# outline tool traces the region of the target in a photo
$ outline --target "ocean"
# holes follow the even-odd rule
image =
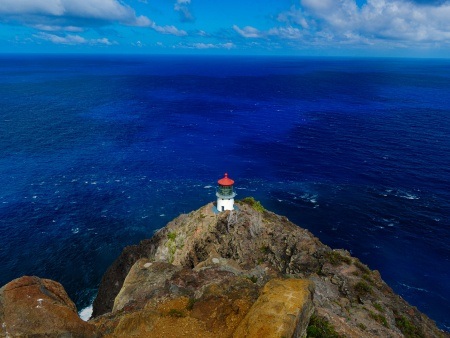
[[[234,179],[238,198],[253,196],[269,209],[308,229],[332,248],[344,248],[381,273],[383,279],[400,295],[436,321],[440,328],[450,330],[450,131],[450,60],[428,59],[368,59],[273,57],[53,55],[1,55],[0,60],[0,239],[1,285],[23,275],[35,275],[60,281],[81,311],[91,304],[103,274],[125,246],[138,243],[181,213],[187,213],[215,199],[215,183],[226,172]]]

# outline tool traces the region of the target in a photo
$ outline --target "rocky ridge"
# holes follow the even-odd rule
[[[430,319],[393,292],[377,271],[373,271],[344,250],[333,250],[323,244],[308,231],[293,224],[286,218],[265,210],[258,202],[248,198],[238,203],[238,211],[214,214],[212,203],[188,214],[179,216],[154,234],[152,238],[126,248],[104,275],[94,305],[93,318],[76,332],[70,320],[66,320],[67,332],[73,336],[137,337],[279,337],[341,337],[450,337],[448,333],[440,331]],[[25,336],[44,331],[33,331],[32,327],[22,325],[11,313],[12,303],[20,300],[11,297],[12,283],[24,283],[19,278],[0,289],[0,320],[3,324],[3,335],[15,333]],[[57,306],[62,306],[73,312],[73,306],[66,296],[50,297]],[[34,318],[38,309],[30,307],[16,310]],[[63,330],[49,332],[48,336],[58,336]],[[42,295],[36,294],[32,298],[35,303]],[[43,281],[35,278],[37,285]],[[74,323],[80,324],[75,317]]]

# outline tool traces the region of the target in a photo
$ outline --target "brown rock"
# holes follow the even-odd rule
[[[171,294],[160,294],[154,298],[148,299],[146,304],[139,303],[140,308],[126,306],[121,310],[100,316],[92,320],[105,337],[173,337],[220,338],[231,337],[237,326],[243,319],[258,296],[258,286],[246,278],[231,276],[227,274],[219,274],[217,270],[209,269],[199,273],[195,273],[189,276],[189,283],[196,286],[196,291],[191,293],[191,297],[174,297],[170,298]],[[180,276],[187,276],[183,273],[188,270],[180,270],[164,283],[170,285],[179,282]],[[218,277],[222,277],[218,283],[211,282]],[[198,297],[193,298],[194,294]]]
[[[119,308],[133,310],[144,307],[149,297],[146,292],[168,299],[184,296],[198,300],[204,310],[205,321],[195,314],[199,311],[195,305],[192,313],[207,329],[220,323],[219,316],[227,317],[234,305],[223,298],[205,298],[204,292],[213,284],[224,285],[236,277],[246,277],[259,288],[272,279],[286,276],[312,280],[315,286],[313,301],[318,317],[326,319],[339,334],[355,337],[370,337],[401,336],[405,327],[414,331],[416,335],[426,337],[448,337],[449,335],[439,330],[433,321],[403,300],[383,281],[379,273],[371,270],[346,250],[332,250],[322,243],[307,230],[296,226],[286,218],[267,211],[256,210],[248,202],[237,203],[240,211],[224,212],[217,215],[212,212],[212,203],[185,215],[181,215],[169,223],[149,240],[143,241],[140,245],[127,248],[104,276],[94,306],[94,316],[111,310],[128,272],[135,262],[144,257],[149,262],[172,264],[180,268],[156,291],[147,285],[147,291],[133,291],[127,287],[129,296],[124,297]]]
[[[181,269],[180,267],[176,267],[168,263],[160,262],[151,262],[144,258],[138,261],[134,264],[125,280],[121,290],[115,299],[114,304],[113,311],[117,311],[120,310],[132,302],[138,307],[142,307],[139,303],[144,303],[151,298],[169,292],[166,282],[172,277],[175,272]]]
[[[0,290],[0,320],[2,326],[0,335],[9,337],[23,336],[27,337],[32,336],[45,336],[54,337],[59,336],[82,337],[97,337],[97,331],[95,326],[85,322],[79,318],[75,305],[70,299],[61,284],[47,279],[42,279],[34,277],[25,276],[12,281],[4,286]]]
[[[124,249],[121,254],[108,269],[103,276],[98,292],[93,304],[93,311],[92,318],[108,312],[113,309],[114,299],[121,289],[124,281],[130,269],[137,260],[143,257],[146,257],[153,253],[156,248],[154,243],[159,241],[159,233],[157,233],[149,240],[144,240],[138,245],[129,246]]]
[[[290,337],[303,337],[306,331],[313,309],[312,297],[313,291],[313,284],[309,281],[305,280],[291,279],[285,280],[275,279],[270,281],[264,286],[262,294],[254,304],[234,333],[233,337],[238,338],[243,337],[254,338],[265,337],[269,338]]]

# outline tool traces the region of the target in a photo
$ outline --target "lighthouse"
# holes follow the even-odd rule
[[[217,210],[220,212],[227,210],[234,210],[234,198],[236,195],[233,190],[233,186],[234,182],[233,180],[229,178],[227,173],[225,173],[223,178],[218,181],[218,186],[216,194],[217,198]]]

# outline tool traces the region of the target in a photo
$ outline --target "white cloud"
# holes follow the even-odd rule
[[[42,21],[49,21],[57,19],[64,19],[69,22],[78,22],[90,25],[95,21],[96,25],[114,22],[132,26],[148,26],[152,23],[146,16],[137,16],[134,10],[129,6],[117,0],[86,0],[82,1],[78,0],[1,0],[0,5],[0,15],[5,19],[7,18],[30,24],[42,23]]]
[[[292,27],[277,27],[270,29],[267,33],[267,34],[272,36],[276,36],[283,39],[299,39],[303,37],[303,35],[300,29]]]
[[[263,34],[257,29],[253,27],[249,26],[243,27],[242,29],[236,25],[233,25],[233,28],[237,33],[246,38],[259,38],[263,37]]]
[[[198,30],[200,31],[197,31],[197,35],[204,37],[207,37],[211,35],[206,32],[202,30]]]
[[[266,30],[261,30],[252,26],[241,27],[236,25],[232,27],[234,31],[244,38],[253,39],[260,39],[269,49],[274,44],[283,43],[287,46],[337,46],[341,45],[350,46],[379,46],[391,48],[403,48],[412,47],[425,48],[429,46],[450,45],[450,1],[429,4],[413,2],[406,0],[368,0],[362,5],[358,6],[355,0],[299,0],[300,6],[292,6],[287,10],[279,13],[275,18],[278,22],[276,26]]]
[[[234,25],[233,28],[238,34],[246,38],[263,38],[276,37],[282,39],[300,39],[303,35],[301,30],[297,28],[291,26],[283,27],[276,27],[272,28],[267,31],[261,31],[253,27],[247,26],[241,29],[236,25]]]
[[[446,2],[436,5],[419,5],[415,3],[402,0],[369,0],[360,9],[353,0],[323,0],[319,1],[313,0],[301,0],[304,12],[309,16],[309,25],[318,31],[331,32],[338,38],[359,35],[369,39],[396,40],[415,42],[423,41],[428,42],[449,40],[450,34],[450,2]]]
[[[152,28],[156,31],[163,34],[168,34],[178,36],[184,36],[188,35],[186,31],[182,30],[180,30],[174,26],[172,25],[161,26],[155,25],[157,24],[153,22],[150,26]]]
[[[291,6],[290,10],[278,14],[277,19],[278,21],[287,23],[288,24],[295,24],[300,26],[305,29],[309,27],[308,23],[306,19],[302,10],[301,9],[297,9],[295,6]]]
[[[177,0],[174,6],[174,10],[179,12],[180,14],[180,20],[183,22],[190,22],[195,20],[194,16],[193,15],[190,10],[189,5],[191,4],[191,0]]]
[[[10,0],[0,0],[0,15],[11,20],[18,21],[42,31],[59,31],[80,32],[84,30],[84,27],[92,27],[116,23],[130,26],[147,27],[151,28],[160,33],[181,36],[186,36],[187,32],[179,29],[172,25],[160,26],[145,16],[137,16],[135,12],[132,8],[118,0]],[[68,36],[64,38],[56,34],[52,41],[65,41],[72,43],[76,36]],[[178,0],[181,5],[190,3],[190,0]],[[95,43],[102,44],[102,40]]]
[[[131,45],[136,47],[143,48],[141,47],[145,46],[139,39],[138,41],[131,43]]]
[[[32,35],[36,38],[43,40],[49,41],[55,44],[74,45],[83,45],[87,44],[92,45],[109,45],[107,46],[113,45],[118,43],[116,42],[111,42],[108,38],[92,39],[86,39],[79,35],[67,35],[63,36],[41,32],[38,34]]]
[[[179,48],[200,49],[232,49],[236,47],[234,43],[230,42],[224,43],[219,43],[215,44],[211,43],[203,43],[202,42],[198,43],[182,44],[178,45]]]
[[[70,26],[47,25],[43,24],[35,24],[37,25],[33,25],[32,27],[42,31],[60,31],[77,32],[81,32],[85,30],[82,27]]]

